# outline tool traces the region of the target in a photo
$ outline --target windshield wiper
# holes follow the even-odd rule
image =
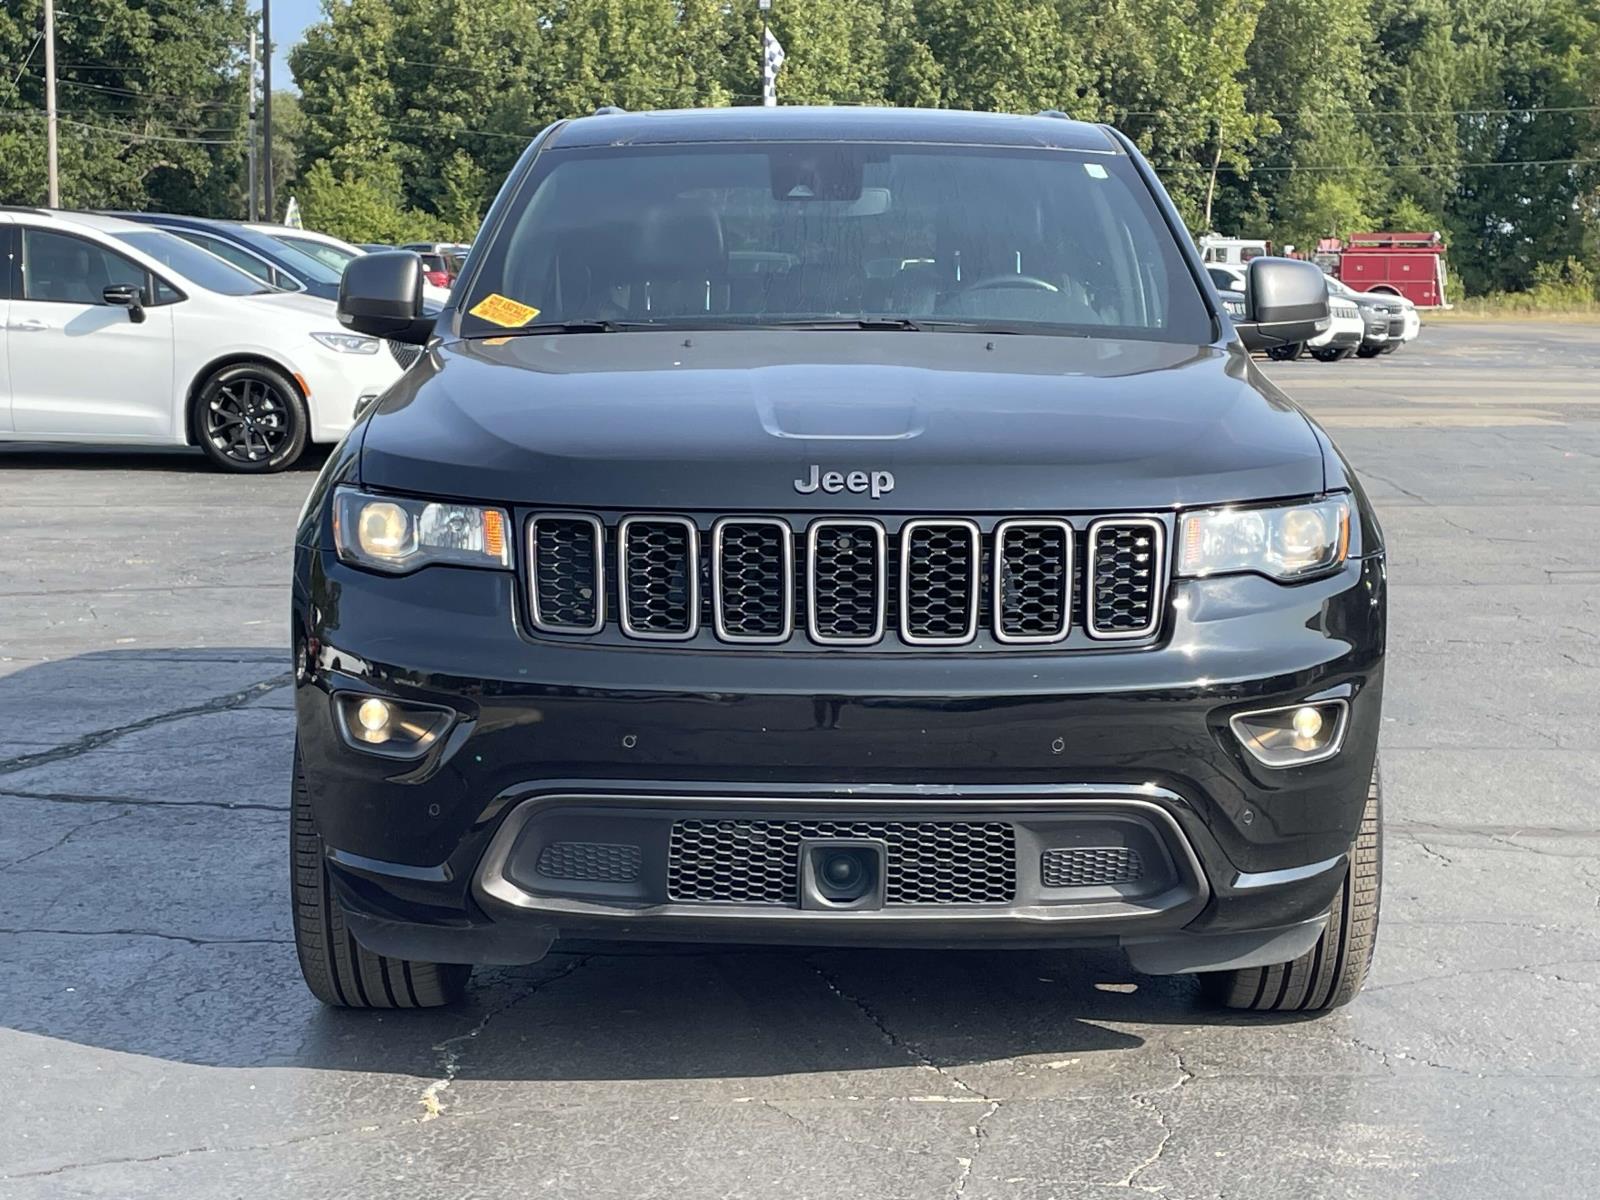
[[[544,322],[498,332],[490,336],[509,336],[563,333],[610,333],[632,328],[645,328],[649,326],[619,322],[608,319],[586,319],[554,322]]]
[[[924,326],[912,318],[899,316],[863,316],[843,318],[802,318],[753,321],[749,327],[763,329],[796,329],[828,331],[832,330],[905,331],[919,332]]]

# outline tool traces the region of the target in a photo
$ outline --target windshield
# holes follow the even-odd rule
[[[276,290],[262,284],[261,280],[242,271],[213,254],[169,233],[157,230],[115,233],[118,239],[168,267],[185,280],[210,291],[233,296],[260,294]]]
[[[799,325],[904,317],[920,328],[1071,334],[1195,343],[1211,341],[1213,327],[1201,293],[1148,189],[1125,156],[1061,151],[895,144],[781,144],[606,148],[546,152],[477,270],[462,322],[467,336],[482,336],[567,322],[680,326]]]
[[[296,237],[288,235],[271,235],[279,242],[300,254],[311,258],[335,272],[337,277],[341,276],[345,266],[359,254],[334,245],[313,239]]]

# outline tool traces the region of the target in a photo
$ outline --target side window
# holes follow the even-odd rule
[[[1208,272],[1215,287],[1219,290],[1226,291],[1233,290],[1233,280],[1229,273],[1212,267]]]
[[[115,284],[130,284],[145,290],[148,299],[150,280],[144,268],[98,244],[79,237],[33,228],[23,228],[22,296],[30,300],[89,305],[103,305],[102,293],[105,287]]]
[[[248,274],[270,285],[274,284],[272,267],[254,256],[225,241],[189,231],[172,229],[172,233],[223,259]]]

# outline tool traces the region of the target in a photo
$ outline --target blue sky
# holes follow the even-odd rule
[[[273,65],[273,82],[276,90],[291,87],[292,78],[287,61],[288,52],[300,41],[303,30],[321,17],[321,0],[272,0],[273,39],[278,49]]]

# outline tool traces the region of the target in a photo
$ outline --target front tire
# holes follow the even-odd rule
[[[1329,363],[1338,362],[1349,356],[1351,349],[1347,347],[1318,347],[1311,352],[1318,362]]]
[[[1357,356],[1364,359],[1370,359],[1375,357],[1383,352],[1383,345],[1361,345],[1356,352]]]
[[[255,474],[276,473],[293,465],[303,453],[308,443],[310,420],[306,404],[296,383],[277,368],[265,363],[238,363],[216,370],[197,391],[193,403],[192,423],[196,441],[214,465],[231,472]]]
[[[432,963],[378,955],[359,945],[347,929],[339,903],[331,888],[322,840],[313,823],[304,775],[297,750],[293,775],[290,869],[295,941],[301,972],[315,998],[332,1007],[379,1009],[442,1007],[462,998],[472,970],[469,965]]]
[[[1277,362],[1287,362],[1296,360],[1300,355],[1303,349],[1303,343],[1294,343],[1285,345],[1271,347],[1267,352],[1269,360]]]
[[[1374,952],[1379,918],[1382,861],[1381,782],[1375,767],[1357,838],[1350,852],[1348,872],[1328,914],[1325,927],[1316,944],[1307,953],[1289,963],[1211,973],[1200,977],[1209,998],[1228,1008],[1264,1012],[1323,1012],[1348,1004],[1363,987]]]

